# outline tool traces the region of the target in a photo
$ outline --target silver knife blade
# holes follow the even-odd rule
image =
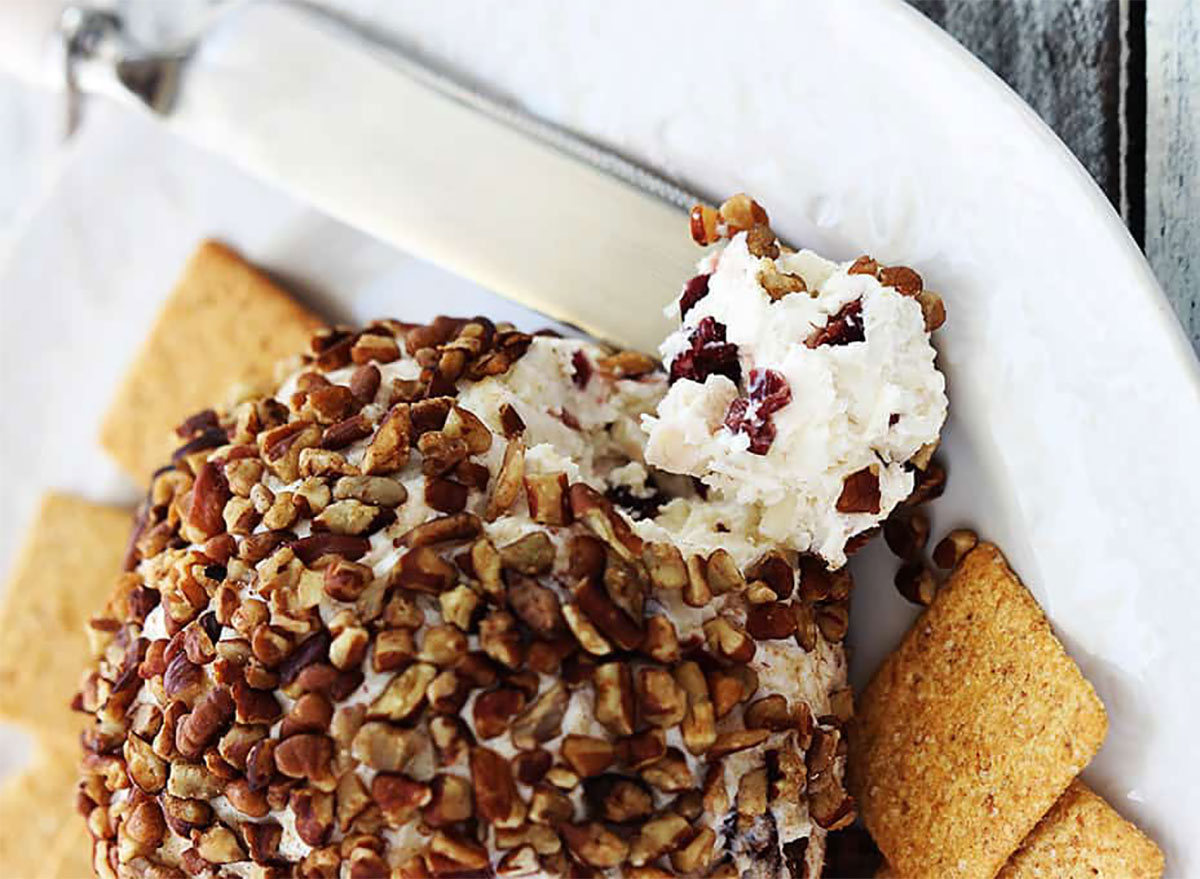
[[[576,136],[485,97],[309,5],[251,3],[224,15],[192,48],[165,121],[172,130],[318,206],[335,217],[464,276],[502,295],[617,344],[652,351],[672,327],[661,310],[689,275],[700,252],[689,239],[685,207],[697,200],[682,188]]]

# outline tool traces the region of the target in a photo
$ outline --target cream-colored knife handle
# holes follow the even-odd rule
[[[690,240],[685,212],[415,80],[367,44],[304,11],[278,3],[251,4],[226,18],[204,38],[188,62],[168,125],[183,135],[316,204],[334,216],[463,275],[500,294],[619,344],[653,351],[671,327],[661,311],[690,274],[700,252]]]

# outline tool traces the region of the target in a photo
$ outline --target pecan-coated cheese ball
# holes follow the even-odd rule
[[[181,426],[184,445],[154,480],[139,515],[127,565],[108,606],[91,624],[96,657],[75,704],[95,719],[85,733],[79,803],[94,841],[94,868],[100,877],[367,877],[591,875],[819,875],[826,831],[851,821],[853,804],[842,788],[841,725],[850,713],[843,649],[850,579],[790,553],[767,549],[756,557],[674,542],[653,517],[671,483],[646,470],[640,422],[666,391],[666,378],[651,359],[584,341],[528,335],[483,319],[439,319],[426,327],[379,321],[361,332],[322,330],[299,366],[270,397],[245,400],[223,413],[203,412]]]

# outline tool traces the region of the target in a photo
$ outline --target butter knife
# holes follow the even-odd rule
[[[337,218],[466,277],[495,292],[605,340],[652,352],[671,327],[661,309],[676,293],[700,253],[688,236],[686,208],[699,200],[683,188],[595,144],[464,86],[391,45],[313,6],[296,2],[232,3],[188,45],[165,52],[140,50],[123,31],[119,17],[77,6],[66,12],[68,70],[78,88],[131,100],[153,112],[173,131],[308,201]]]

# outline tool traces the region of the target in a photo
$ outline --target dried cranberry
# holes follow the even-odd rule
[[[621,485],[611,487],[606,490],[605,496],[615,504],[625,510],[635,520],[655,517],[666,499],[664,495],[656,489],[647,497],[636,496],[628,486]]]
[[[726,342],[726,326],[709,316],[702,319],[689,336],[690,348],[677,356],[671,363],[669,383],[684,378],[703,383],[709,375],[724,375],[735,383],[741,382],[741,371],[737,346]]]
[[[680,319],[683,320],[694,305],[706,296],[709,291],[709,274],[701,274],[690,279],[686,284],[680,298]]]
[[[758,411],[763,415],[770,415],[786,406],[792,400],[790,387],[782,374],[774,370],[766,369],[755,369],[750,372],[748,384],[749,399],[758,403]]]
[[[733,433],[745,433],[750,439],[749,451],[753,454],[765,455],[776,437],[777,431],[771,415],[791,402],[791,390],[785,378],[775,370],[755,369],[750,372],[748,384],[748,396],[735,399],[730,405],[725,416],[724,424]]]
[[[575,385],[581,390],[586,388],[592,374],[592,367],[587,357],[582,350],[577,350],[572,356],[572,362],[573,370],[572,379]]]
[[[824,327],[814,330],[806,341],[806,346],[811,349],[824,345],[833,345],[838,346],[865,341],[865,331],[861,316],[862,300],[858,299],[848,303],[829,319]]]

